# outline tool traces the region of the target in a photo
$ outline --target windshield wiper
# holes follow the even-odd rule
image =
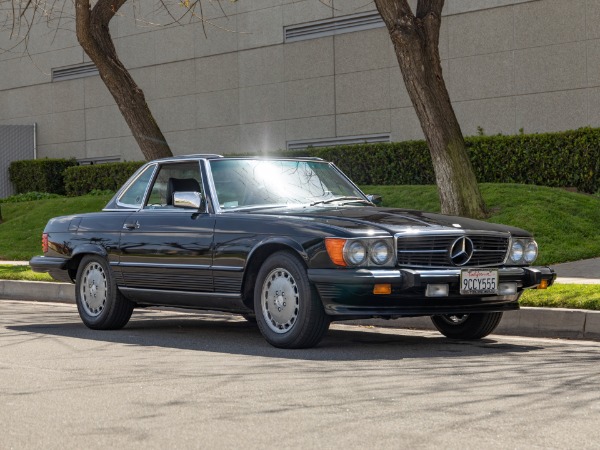
[[[321,200],[310,203],[310,206],[315,206],[321,204],[327,204],[335,202],[344,201],[358,201],[371,205],[372,203],[362,198],[353,196],[341,196],[337,197],[334,197],[329,199]]]

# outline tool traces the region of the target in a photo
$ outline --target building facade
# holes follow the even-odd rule
[[[175,154],[262,152],[267,150],[361,141],[398,141],[422,138],[421,128],[407,94],[387,31],[371,0],[273,0],[203,1],[204,26],[198,22],[164,26],[171,18],[156,7],[156,2],[130,0],[110,25],[119,56],[144,91],[152,111]],[[440,49],[445,80],[464,134],[508,134],[553,131],[600,125],[600,0],[446,0],[441,30]],[[82,161],[138,160],[143,157],[112,98],[76,40],[72,22],[64,19],[58,28],[56,19],[33,27],[28,43],[29,56],[23,56],[22,45],[0,55],[0,125],[37,125],[37,157],[74,157]],[[5,31],[0,37],[0,48],[8,49],[16,43]]]

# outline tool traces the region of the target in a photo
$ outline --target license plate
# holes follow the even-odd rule
[[[491,294],[498,294],[498,269],[461,269],[460,290],[460,294],[463,295]]]

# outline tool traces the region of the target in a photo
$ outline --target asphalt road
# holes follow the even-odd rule
[[[172,311],[137,311],[125,330],[106,332],[88,330],[80,323],[75,306],[2,300],[0,306],[0,448],[232,448],[536,448],[600,448],[600,342],[537,339],[493,336],[477,343],[449,341],[436,333],[334,325],[325,340],[315,349],[290,351],[275,349],[266,344],[255,327],[236,317],[177,313]]]

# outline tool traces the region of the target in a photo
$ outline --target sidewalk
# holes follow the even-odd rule
[[[556,272],[558,276],[556,282],[566,284],[600,284],[600,258],[592,258],[594,259],[589,259],[572,262],[553,265],[551,266]]]

